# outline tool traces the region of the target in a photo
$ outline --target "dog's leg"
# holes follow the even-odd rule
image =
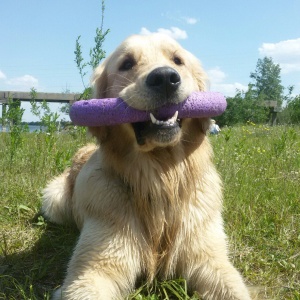
[[[189,278],[188,283],[193,290],[198,292],[205,300],[251,300],[250,296],[241,276],[238,272],[232,265],[229,261],[225,261],[223,260],[218,263],[214,258],[212,261],[208,261],[197,267],[193,272],[191,277]]]
[[[190,224],[194,224],[190,232],[199,232],[203,233],[197,237],[195,236],[187,235],[183,241],[178,262],[179,275],[183,276],[187,281],[187,285],[191,291],[195,291],[206,300],[251,300],[250,296],[241,276],[228,259],[228,255],[226,239],[222,224],[221,215],[217,214],[214,219],[209,220],[205,223],[202,223],[202,229],[200,223],[190,221]]]
[[[67,276],[62,287],[54,295],[53,299],[78,300],[86,299],[93,300],[101,300],[124,299],[134,288],[137,276],[141,271],[140,254],[134,237],[129,228],[117,227],[112,221],[111,224],[107,218],[105,222],[90,219],[85,221],[81,234],[68,268]]]

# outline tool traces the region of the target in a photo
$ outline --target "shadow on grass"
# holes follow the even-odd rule
[[[64,277],[67,269],[67,265],[79,233],[75,228],[68,226],[60,226],[45,222],[41,228],[36,229],[41,231],[40,236],[36,243],[31,247],[29,251],[25,251],[6,255],[0,259],[0,299],[29,299],[33,300],[38,299],[49,299],[53,290],[62,283]],[[31,221],[33,227],[36,222],[38,215]]]
[[[67,266],[79,234],[78,230],[74,227],[57,225],[47,222],[37,226],[39,214],[34,217],[29,224],[36,229],[39,234],[36,243],[30,247],[25,247],[31,249],[23,252],[5,254],[0,259],[0,300],[49,300],[54,289],[61,285],[65,276],[67,270]],[[166,294],[169,300],[182,299],[199,299],[195,297],[188,297],[186,289],[186,282],[182,279],[177,280],[161,281],[155,280],[153,284],[149,286],[143,284],[143,280],[137,283],[139,287],[128,299],[136,300],[139,299],[150,299],[155,300],[166,299]]]

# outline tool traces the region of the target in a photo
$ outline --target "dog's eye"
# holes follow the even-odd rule
[[[125,59],[119,68],[120,71],[126,71],[130,70],[134,67],[135,63],[134,59],[132,58],[129,58]]]
[[[182,59],[177,56],[176,55],[173,59],[174,63],[177,65],[183,65],[183,63]]]

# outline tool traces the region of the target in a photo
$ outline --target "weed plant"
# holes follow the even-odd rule
[[[10,164],[12,164],[14,159],[15,154],[17,151],[17,149],[21,147],[23,143],[23,134],[21,134],[29,131],[28,126],[21,123],[23,115],[25,110],[21,108],[20,101],[14,101],[11,99],[9,99],[8,104],[8,110],[4,116],[7,122],[8,120],[9,122],[9,149],[8,153],[10,154]]]
[[[261,287],[260,299],[300,299],[300,207],[299,203],[300,187],[300,128],[280,126],[276,127],[259,126],[252,123],[246,125],[223,129],[219,135],[210,137],[215,151],[215,163],[224,181],[224,217],[232,261],[241,272],[248,284]],[[60,173],[69,165],[72,156],[78,148],[90,141],[82,131],[74,131],[65,133],[45,132],[33,133],[23,132],[19,134],[22,140],[14,150],[13,165],[11,159],[11,138],[9,133],[0,133],[0,252],[0,299],[50,299],[51,291],[61,284],[66,272],[67,264],[78,236],[77,230],[66,226],[60,226],[49,223],[39,214],[40,204],[40,192],[48,180]],[[155,282],[153,286],[141,286],[128,298],[137,300],[180,299],[197,299],[192,295],[188,296],[184,280],[179,279],[173,281]],[[51,147],[47,138],[51,134]]]

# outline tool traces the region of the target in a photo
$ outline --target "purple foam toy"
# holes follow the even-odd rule
[[[222,94],[215,92],[194,92],[182,103],[166,105],[152,111],[146,111],[135,109],[129,106],[120,98],[95,99],[78,101],[73,104],[70,110],[70,117],[73,123],[82,126],[94,126],[115,125],[125,123],[131,123],[149,121],[150,119],[150,112],[152,112],[158,120],[164,120],[170,118],[178,111],[178,118],[189,118],[212,117],[220,115],[225,111],[227,103],[225,98]]]

